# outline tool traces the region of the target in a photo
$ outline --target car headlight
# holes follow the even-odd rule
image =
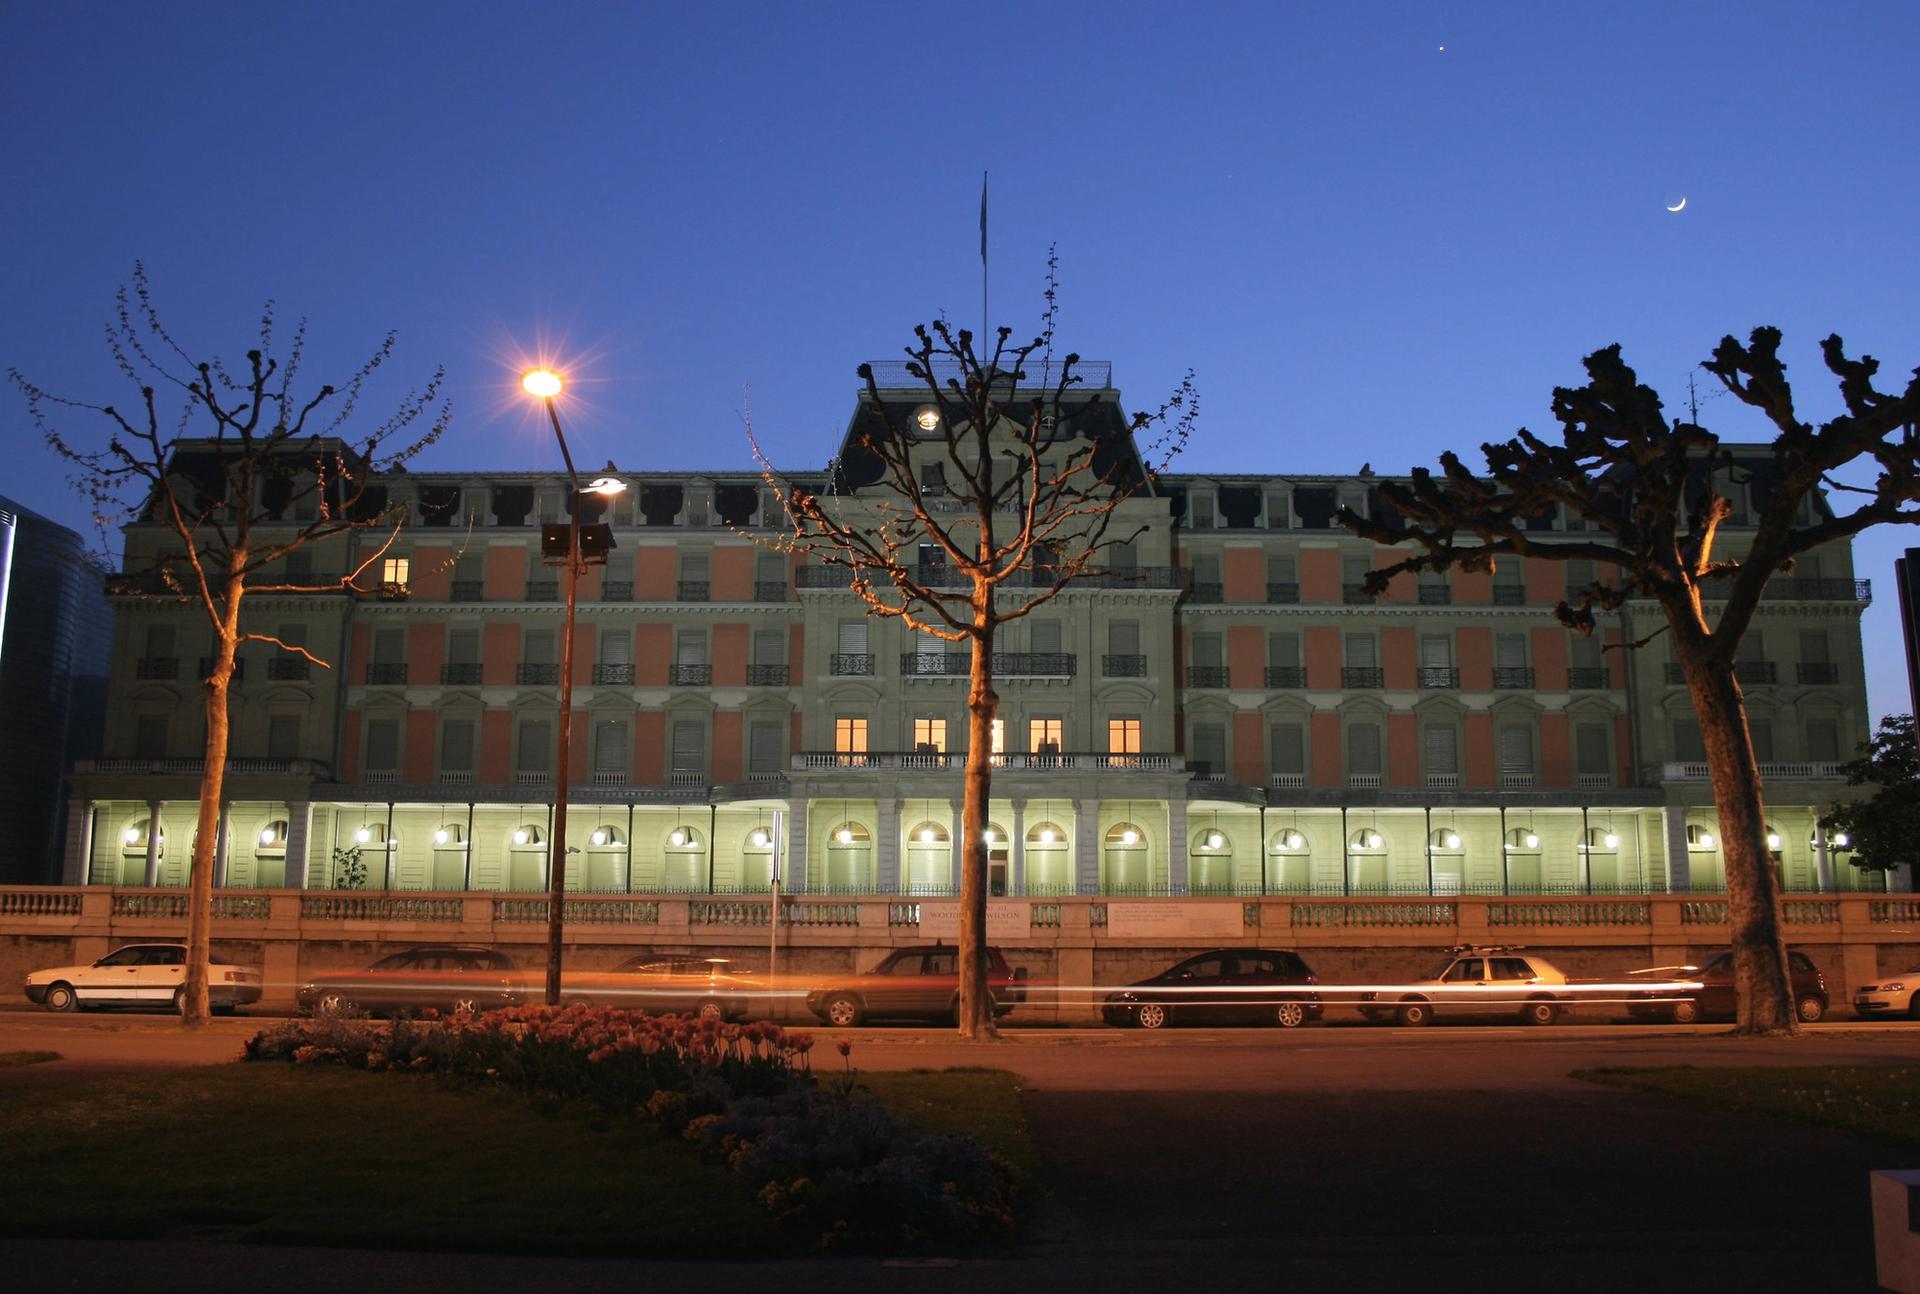
[[[1903,991],[1905,986],[1903,981],[1895,981],[1881,985],[1881,991]]]

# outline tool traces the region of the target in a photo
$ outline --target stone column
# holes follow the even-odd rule
[[[1188,893],[1188,860],[1187,803],[1183,797],[1168,802],[1168,888],[1171,895],[1180,896]]]
[[[804,798],[791,799],[786,822],[785,857],[781,873],[782,893],[796,895],[805,893],[808,864],[808,805]]]
[[[1816,888],[1823,893],[1834,889],[1834,878],[1831,855],[1828,846],[1827,836],[1819,821],[1818,812],[1816,808],[1814,828]]]
[[[1075,893],[1083,895],[1099,894],[1099,850],[1098,827],[1100,800],[1075,800],[1074,852],[1075,870]]]
[[[160,866],[161,815],[165,802],[158,800],[149,800],[148,805],[150,815],[148,825],[144,883],[147,887],[155,887],[159,884]]]
[[[1687,847],[1687,811],[1685,806],[1667,805],[1662,809],[1666,852],[1667,889],[1673,893],[1690,893],[1690,872]]]
[[[95,825],[95,805],[91,800],[70,799],[68,803],[61,884],[75,886],[88,884],[90,880],[91,858]]]
[[[1011,802],[1012,808],[1011,838],[1008,842],[1008,891],[1011,896],[1023,896],[1026,892],[1024,869],[1024,849],[1025,831],[1024,822],[1025,800],[1016,799]]]
[[[217,821],[214,851],[213,884],[214,889],[224,888],[228,883],[228,875],[230,835],[229,826],[230,806],[223,804]]]
[[[875,888],[879,893],[893,895],[902,893],[900,823],[899,800],[889,797],[877,799],[877,816],[874,839],[875,874]]]
[[[949,878],[952,894],[957,898],[961,891],[963,863],[966,842],[962,841],[960,826],[961,822],[962,802],[949,799],[946,803],[949,810],[950,861]]]
[[[305,889],[307,884],[308,855],[312,818],[312,802],[290,802],[285,857],[283,885],[291,889]]]

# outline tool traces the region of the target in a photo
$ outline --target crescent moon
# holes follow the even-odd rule
[[[1685,208],[1688,200],[1684,195],[1680,200],[1678,204],[1665,207],[1667,211],[1675,213],[1679,212]]]

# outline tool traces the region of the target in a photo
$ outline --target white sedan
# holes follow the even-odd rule
[[[1916,967],[1900,974],[1857,987],[1853,999],[1853,1007],[1857,1016],[1864,1019],[1894,1016],[1920,1020],[1920,967]]]
[[[183,1005],[186,962],[186,945],[175,943],[127,945],[90,964],[57,967],[30,972],[23,986],[28,1000],[58,1013],[93,1006],[143,1006],[180,1011]],[[212,957],[208,970],[209,1000],[213,1009],[229,1013],[239,1005],[257,1001],[262,994],[260,972]]]

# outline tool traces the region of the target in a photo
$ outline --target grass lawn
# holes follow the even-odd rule
[[[1920,1145],[1920,1068],[1904,1066],[1856,1066],[1852,1067],[1724,1067],[1598,1068],[1573,1071],[1574,1078],[1648,1092],[1660,1093],[1726,1109],[1789,1118],[1835,1130]]]
[[[534,1104],[515,1094],[450,1086],[432,1077],[265,1063],[235,1064],[91,1081],[84,1087],[0,1097],[0,1235],[146,1238],[211,1235],[255,1242],[529,1253],[636,1254],[667,1258],[754,1258],[808,1250],[810,1239],[773,1223],[725,1168],[701,1162],[685,1144],[638,1122],[604,1118],[582,1108]],[[973,1132],[1031,1179],[1033,1157],[1012,1075],[975,1070],[860,1076],[876,1097],[941,1130]]]

